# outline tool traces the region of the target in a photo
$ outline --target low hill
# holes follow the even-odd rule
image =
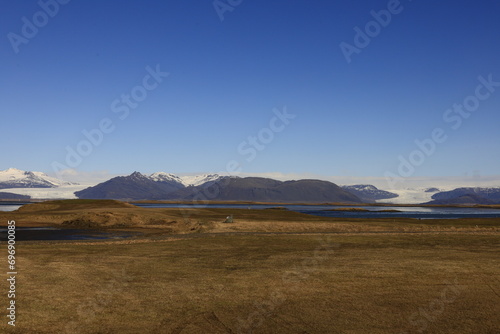
[[[44,201],[44,202],[28,204],[21,207],[16,212],[27,212],[50,211],[59,211],[80,210],[84,211],[86,210],[106,208],[106,209],[127,208],[137,208],[134,205],[127,203],[115,200],[103,200],[81,199],[76,200],[72,199],[68,200]]]
[[[31,198],[30,196],[17,194],[5,192],[0,192],[0,200],[27,200]]]

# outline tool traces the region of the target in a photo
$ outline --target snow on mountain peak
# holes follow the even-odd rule
[[[156,182],[176,182],[182,184],[183,184],[182,180],[177,176],[173,174],[169,173],[161,172],[157,172],[152,174],[148,177],[152,180]]]
[[[345,186],[347,187],[361,191],[375,191],[379,190],[379,189],[372,185],[362,184],[357,185]]]
[[[25,176],[25,174],[30,173],[14,168],[9,168],[9,169],[2,171],[0,171],[0,180],[4,180],[6,178],[11,179],[20,178]]]
[[[10,168],[0,172],[0,188],[53,188],[66,185],[74,185],[74,183],[66,182],[60,180],[49,176],[47,174],[40,172],[23,171],[15,168]]]
[[[218,174],[202,174],[204,175],[185,176],[181,176],[180,178],[185,186],[198,186],[204,184],[208,182],[214,182],[222,178],[223,177]]]
[[[218,174],[207,174],[187,176],[178,176],[174,174],[163,172],[157,172],[150,175],[149,178],[154,181],[159,182],[176,182],[181,184],[186,187],[191,186],[198,186],[203,184],[207,182],[213,182],[218,180],[222,177]]]
[[[12,167],[8,169],[2,172],[7,172],[11,173],[20,172],[24,173],[24,171],[22,171],[16,168],[15,168]]]

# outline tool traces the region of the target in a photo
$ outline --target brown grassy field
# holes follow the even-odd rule
[[[144,236],[132,240],[84,242],[18,242],[17,247],[17,327],[8,326],[6,317],[0,324],[0,332],[21,333],[397,333],[500,333],[500,287],[500,263],[498,220],[417,221],[411,220],[344,221],[297,214],[281,210],[236,210],[217,209],[189,210],[141,209],[109,203],[85,203],[78,208],[46,206],[42,209],[25,208],[22,212],[0,214],[0,220],[15,219],[25,226],[32,224],[31,219],[38,219],[38,223],[55,223],[45,219],[58,218],[58,223],[84,215],[99,217],[103,212],[124,217],[135,215],[140,218],[125,228],[147,231]],[[229,213],[235,216],[235,224],[221,223]],[[6,242],[1,242],[2,253],[6,257]],[[7,299],[4,295],[0,300],[6,307]],[[115,228],[114,224],[102,223],[109,228]],[[7,273],[6,262],[0,268]]]
[[[319,217],[281,209],[254,210],[244,209],[221,209],[215,208],[193,209],[163,208],[149,208],[137,207],[131,204],[112,200],[64,200],[38,203],[25,206],[14,212],[0,212],[0,221],[15,219],[18,226],[50,226],[80,228],[121,229],[138,229],[143,232],[159,234],[213,232],[213,233],[230,232],[376,232],[384,231],[399,232],[442,231],[454,232],[458,231],[467,232],[473,231],[490,232],[500,232],[500,219],[465,219],[421,220],[400,218],[396,220],[391,218],[371,219],[354,219]],[[234,224],[224,224],[225,218],[230,215],[234,216]]]

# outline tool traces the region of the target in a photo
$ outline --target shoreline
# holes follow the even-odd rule
[[[450,208],[469,208],[492,209],[500,209],[500,204],[413,204],[404,204],[400,203],[396,204],[388,203],[367,203],[319,202],[265,202],[243,201],[207,201],[199,202],[195,201],[173,200],[134,200],[122,199],[117,201],[132,204],[161,204],[184,205],[200,205],[204,206],[217,205],[272,205],[281,206],[285,205],[306,206],[318,206],[351,207],[371,206],[384,207],[427,207],[431,208],[435,207]],[[0,200],[0,205],[24,205],[38,203],[57,201],[66,201],[73,200],[77,201],[79,199],[41,199],[19,200],[12,200],[6,199],[4,200]]]

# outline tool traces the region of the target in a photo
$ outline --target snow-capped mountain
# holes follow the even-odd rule
[[[361,201],[358,197],[328,181],[314,180],[279,181],[267,178],[251,177],[242,178],[236,177],[222,177],[216,174],[211,174],[188,177],[179,177],[187,186],[179,185],[177,181],[167,181],[176,180],[172,175],[155,173],[154,176],[145,176],[137,171],[128,176],[116,177],[92,187],[74,193],[80,199],[156,200],[173,200],[198,201],[206,195],[205,190],[219,180],[228,181],[220,184],[211,200],[232,200],[266,202],[347,202],[360,203]]]
[[[185,189],[204,185],[206,186],[222,178],[216,174],[210,174],[194,176],[186,176],[180,177],[173,174],[158,172],[148,176],[144,175],[139,172],[135,172],[128,176],[119,176],[94,186],[75,192],[75,195],[81,198],[127,199],[137,200],[144,199],[168,199],[169,194]]]
[[[388,191],[378,189],[378,188],[372,185],[361,184],[359,185],[342,186],[343,189],[348,191],[364,200],[369,201],[373,201],[398,197],[398,194],[393,193]]]
[[[95,183],[85,182],[85,184],[81,184],[63,181],[41,172],[35,172],[25,171],[14,168],[11,168],[0,172],[0,190],[15,194],[31,196],[31,198],[49,199],[71,198],[75,198],[75,193],[96,185]],[[219,180],[223,177],[217,174],[208,174],[188,176],[178,176],[173,174],[162,172],[154,173],[150,175],[144,175],[137,172],[125,177],[119,177],[112,179],[113,181],[105,184],[106,191],[113,193],[118,190],[113,188],[122,188],[115,184],[128,183],[133,184],[132,188],[135,188],[138,184],[147,189],[151,192],[151,189],[156,188],[158,193],[166,193],[192,186],[198,186]]]
[[[204,174],[202,175],[186,176],[182,176],[180,177],[184,186],[199,186],[205,184],[209,182],[215,182],[224,177],[218,174]]]
[[[0,189],[13,188],[56,188],[61,186],[76,185],[73,183],[67,182],[51,177],[44,173],[40,172],[23,171],[15,168],[10,168],[0,172]]]
[[[150,174],[149,177],[152,181],[159,182],[171,182],[178,183],[182,185],[184,185],[184,184],[182,180],[179,176],[169,173],[161,172]]]
[[[156,182],[172,182],[181,184],[185,187],[192,186],[198,186],[204,184],[208,182],[213,182],[217,181],[223,177],[218,174],[207,174],[188,176],[178,176],[170,173],[160,172],[150,174],[149,178]]]
[[[485,202],[479,204],[487,204],[488,201],[492,203],[500,203],[500,187],[462,187],[447,191],[439,192],[433,195],[432,199],[436,201],[452,202],[462,197],[467,196],[472,196],[469,200],[473,200],[479,202]]]

